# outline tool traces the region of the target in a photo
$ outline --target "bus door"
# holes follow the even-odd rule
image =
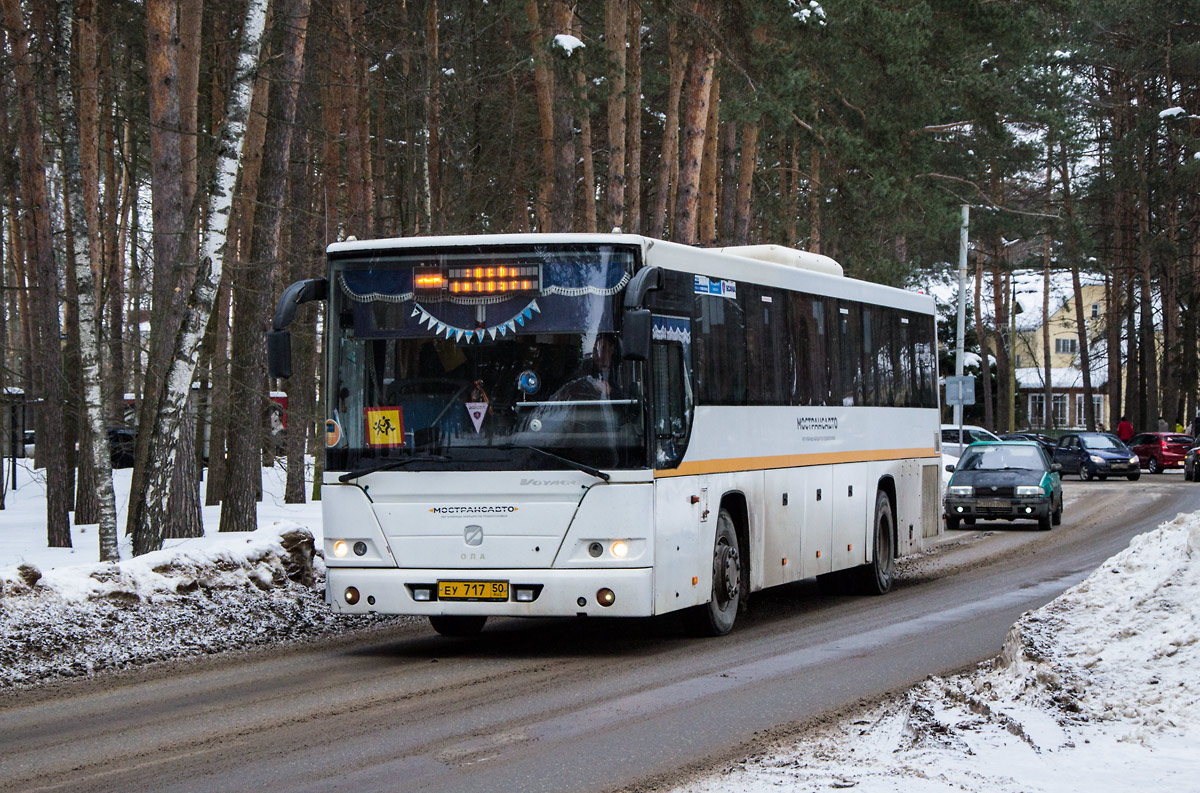
[[[712,548],[700,541],[702,536],[711,534],[717,518],[714,506],[709,504],[701,477],[678,475],[679,467],[684,458],[690,436],[694,404],[691,373],[691,323],[689,318],[654,314],[649,372],[652,432],[651,443],[652,465],[656,473],[655,512],[655,602],[657,614],[707,601],[710,589]]]

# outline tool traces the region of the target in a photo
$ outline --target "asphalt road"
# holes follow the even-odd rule
[[[0,698],[0,789],[94,791],[479,791],[517,793],[648,789],[746,752],[756,739],[801,725],[822,713],[979,662],[998,653],[1008,628],[1020,614],[1047,602],[1127,544],[1129,538],[1177,515],[1200,509],[1200,487],[1175,473],[1128,482],[1067,482],[1064,524],[1045,534],[1031,524],[994,524],[958,533],[934,553],[903,562],[897,587],[885,598],[820,595],[812,581],[754,594],[750,613],[727,638],[687,639],[673,620],[615,621],[585,620],[495,621],[476,640],[445,639],[419,622],[330,644],[196,662],[22,692]]]

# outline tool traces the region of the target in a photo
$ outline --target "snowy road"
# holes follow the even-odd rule
[[[1130,537],[1178,514],[1200,509],[1200,487],[1175,474],[1129,482],[1067,483],[1064,524],[1047,535],[1023,524],[963,537],[933,555],[905,563],[897,590],[884,599],[820,596],[809,581],[754,597],[751,616],[724,640],[685,640],[672,622],[499,621],[475,641],[442,640],[420,624],[337,645],[189,664],[11,693],[0,700],[0,790],[383,790],[592,791],[665,785],[725,757],[745,756],[748,744],[835,708],[975,663],[998,652],[1008,628],[1021,613],[1051,599],[1126,545]]]

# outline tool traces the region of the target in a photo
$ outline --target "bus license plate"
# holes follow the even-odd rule
[[[507,581],[444,581],[438,580],[438,600],[483,601],[507,601],[509,597],[509,585]]]

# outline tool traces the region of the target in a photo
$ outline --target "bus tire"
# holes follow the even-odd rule
[[[743,598],[743,563],[734,522],[727,509],[721,508],[718,517],[714,545],[712,587],[711,596],[708,603],[688,609],[683,615],[685,629],[690,635],[710,637],[725,635],[732,630]]]
[[[465,637],[479,635],[488,617],[484,616],[440,615],[428,617],[431,626],[439,635],[454,637]]]
[[[864,594],[875,595],[883,595],[891,590],[894,580],[895,568],[894,523],[892,506],[889,497],[882,489],[877,494],[873,525],[873,553],[871,562],[859,568],[859,588]]]

